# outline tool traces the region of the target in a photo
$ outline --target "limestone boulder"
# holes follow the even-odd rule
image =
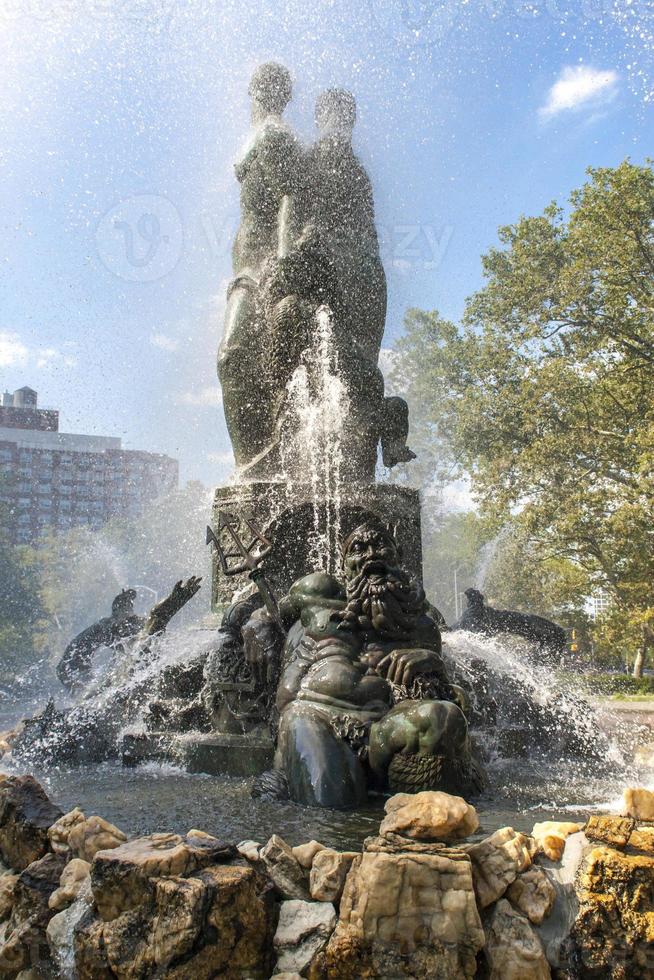
[[[366,840],[363,853],[353,860],[341,900],[339,923],[318,963],[327,976],[344,980],[357,980],[361,977],[438,977],[442,980],[472,978],[475,974],[477,952],[484,944],[484,935],[475,899],[470,858],[464,851],[441,844],[405,840],[401,846],[383,836]]]
[[[251,840],[245,840],[237,844],[237,852],[244,858],[252,863],[257,863],[259,860],[259,856],[262,845],[258,842]]]
[[[273,890],[267,878],[253,866],[242,864],[213,865],[193,871],[186,877],[175,875],[150,879],[150,889],[141,892],[141,900],[107,922],[91,911],[76,924],[74,943],[75,970],[78,980],[118,977],[122,980],[141,980],[164,977],[168,980],[212,980],[217,977],[233,980],[263,980],[271,975],[274,959],[273,938],[277,913]]]
[[[528,918],[532,923],[539,925],[551,914],[556,898],[556,890],[545,870],[537,866],[533,866],[518,876],[506,891],[506,897],[517,910]]]
[[[631,834],[628,842],[630,851],[640,851],[645,853],[654,855],[654,827],[642,826],[644,827],[637,827]]]
[[[0,976],[12,977],[36,961],[45,967],[49,960],[49,949],[46,936],[46,928],[53,913],[49,907],[49,897],[58,886],[64,864],[64,859],[49,852],[42,858],[34,862],[21,872],[15,884],[13,906],[5,928],[4,941],[0,949]]]
[[[20,872],[44,856],[49,848],[48,830],[62,815],[62,811],[52,803],[39,783],[31,776],[11,776],[0,780],[0,854],[7,865]]]
[[[13,907],[15,894],[15,889],[19,876],[14,874],[5,874],[0,877],[0,922],[5,921],[10,915]]]
[[[470,858],[475,890],[480,907],[485,908],[503,896],[507,889],[519,875],[530,867],[535,851],[535,844],[533,839],[510,828],[503,828],[477,844],[463,846]]]
[[[579,907],[567,944],[568,962],[574,966],[576,977],[601,977],[605,980],[647,979],[654,976],[654,854],[626,853],[607,846],[594,847],[587,855],[578,874],[576,891]]]
[[[126,835],[111,823],[98,816],[92,816],[84,820],[75,822],[69,831],[67,838],[67,845],[72,856],[86,861],[91,862],[99,851],[103,851],[119,847],[127,841]]]
[[[636,824],[635,820],[631,817],[621,817],[609,815],[593,815],[588,820],[584,831],[587,839],[595,843],[603,843],[621,849],[627,845]]]
[[[75,901],[83,886],[90,885],[90,863],[74,857],[63,869],[58,888],[49,896],[49,908],[59,912],[66,908]]]
[[[385,803],[386,815],[380,827],[380,835],[398,834],[412,839],[434,841],[464,838],[475,832],[480,824],[474,807],[460,797],[437,791],[425,791],[414,794],[400,793],[393,796]]]
[[[325,947],[336,925],[337,917],[333,904],[327,902],[308,902],[300,900],[289,900],[281,903],[279,911],[279,919],[273,942],[278,957],[276,967],[277,973],[292,973],[301,974],[308,970],[315,958]]]
[[[313,901],[339,903],[347,875],[354,859],[358,856],[358,852],[338,852],[328,848],[324,848],[315,854],[311,868],[309,886]]]
[[[65,814],[50,827],[48,831],[48,835],[51,850],[55,853],[62,854],[67,857],[70,857],[69,836],[73,828],[85,822],[86,818],[80,807],[76,807],[71,811]]]
[[[260,852],[260,857],[270,877],[282,897],[288,900],[295,899],[306,901],[310,898],[308,876],[305,870],[300,864],[294,855],[290,846],[278,835],[274,834]]]
[[[561,860],[565,847],[565,842],[570,835],[583,830],[584,825],[579,823],[560,821],[543,821],[535,824],[531,835],[537,842],[539,851],[552,861],[557,862]]]
[[[55,913],[48,923],[46,934],[52,960],[58,975],[62,980],[76,980],[75,953],[74,945],[75,929],[84,918],[90,916],[93,899],[88,875],[81,886],[75,901],[61,911]]]
[[[625,815],[630,816],[639,821],[654,821],[654,791],[643,788],[632,788],[624,789],[623,798],[623,811]]]
[[[208,835],[201,837],[189,834],[185,838],[175,834],[163,833],[136,839],[111,849],[97,852],[91,867],[91,881],[94,900],[101,918],[107,921],[111,921],[130,909],[138,907],[151,899],[157,879],[169,877],[186,877],[202,869],[235,856],[237,852],[234,846],[225,844]]]
[[[13,745],[13,741],[15,734],[13,730],[7,730],[0,733],[0,758],[10,753]]]
[[[325,846],[317,841],[312,840],[308,842],[294,847],[293,846],[292,851],[294,856],[300,865],[306,870],[310,870],[315,856],[318,852],[325,849]]]
[[[508,901],[501,899],[493,910],[488,926],[485,954],[489,967],[489,980],[550,980],[551,971],[540,940],[527,919],[514,909]]]

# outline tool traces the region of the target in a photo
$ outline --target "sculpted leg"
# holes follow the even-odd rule
[[[448,701],[404,701],[397,705],[382,719],[372,725],[370,734],[369,761],[372,769],[381,777],[387,777],[391,789],[413,791],[424,789],[461,789],[469,775],[470,761],[467,722],[459,707]]]
[[[230,291],[225,319],[224,331],[218,354],[218,375],[221,384],[225,416],[237,466],[246,466],[267,447],[272,437],[272,418],[267,365],[265,361],[264,328],[263,318],[258,309],[254,284],[248,279],[249,286],[237,281]]]
[[[360,805],[367,799],[367,784],[365,771],[362,764],[347,744],[335,736],[327,719],[318,711],[300,702],[294,702],[287,707],[282,714],[278,736],[276,765],[285,771],[287,777],[290,797],[293,801],[309,806],[336,808],[346,808]]]

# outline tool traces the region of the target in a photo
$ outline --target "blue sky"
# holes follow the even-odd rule
[[[652,151],[652,66],[654,10],[648,0],[551,0],[535,3],[512,0],[315,0],[311,2],[138,0],[11,0],[0,15],[0,59],[6,72],[0,96],[0,147],[3,225],[0,294],[0,383],[9,390],[27,383],[40,391],[42,403],[61,408],[64,430],[122,436],[126,446],[169,453],[182,461],[182,478],[219,484],[231,471],[231,457],[214,370],[232,242],[238,219],[238,188],[231,168],[248,131],[248,76],[259,61],[276,58],[292,69],[296,93],[287,115],[305,140],[313,139],[313,104],[319,91],[334,84],[353,90],[360,105],[355,144],[373,179],[390,299],[385,345],[400,333],[404,309],[415,304],[458,318],[466,296],[481,284],[480,255],[496,241],[497,226],[565,198],[583,179],[586,166],[614,166],[627,156],[639,163]]]

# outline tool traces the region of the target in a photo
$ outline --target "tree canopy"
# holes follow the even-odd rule
[[[405,333],[397,345],[396,376],[403,381],[413,407],[420,405],[416,435],[418,444],[429,440],[449,471],[468,476],[483,515],[500,525],[512,520],[538,560],[571,562],[585,575],[588,589],[605,589],[633,635],[652,621],[654,602],[654,399],[654,173],[650,165],[637,166],[626,161],[616,168],[590,169],[587,182],[572,194],[567,210],[552,203],[540,216],[523,218],[499,230],[499,244],[482,257],[485,285],[468,300],[461,326],[443,320],[436,312],[408,311]]]

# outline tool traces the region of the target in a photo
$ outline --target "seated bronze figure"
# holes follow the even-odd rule
[[[276,779],[267,774],[258,783],[258,792],[275,792],[305,805],[344,808],[362,804],[370,790],[415,791],[434,787],[470,793],[479,787],[480,773],[472,757],[467,722],[461,706],[461,692],[450,684],[441,656],[441,639],[438,627],[426,611],[425,591],[402,570],[396,543],[389,529],[374,520],[354,529],[342,543],[344,584],[321,570],[298,579],[278,606],[286,633],[285,637],[265,610],[258,608],[240,628],[242,655],[250,670],[251,686],[244,685],[243,706],[267,702],[257,691],[273,686],[269,720],[276,731]],[[218,676],[221,651],[217,650],[206,679]],[[233,636],[223,652],[234,658]],[[252,723],[253,715],[245,710],[241,717]]]

